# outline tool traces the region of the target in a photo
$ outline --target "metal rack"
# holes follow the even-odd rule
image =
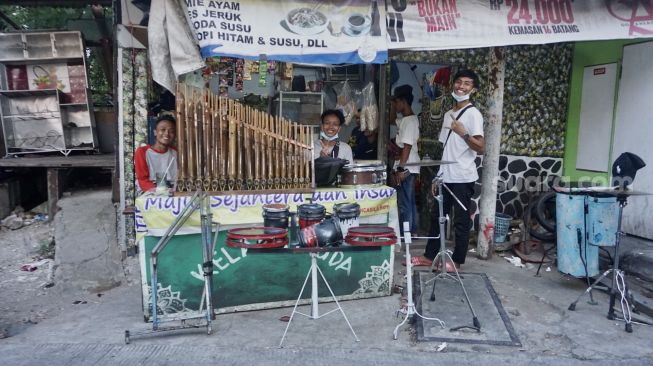
[[[0,80],[0,118],[7,157],[31,153],[59,152],[67,156],[72,150],[95,150],[98,146],[88,84],[83,42],[80,32],[25,32],[21,33],[0,33]]]

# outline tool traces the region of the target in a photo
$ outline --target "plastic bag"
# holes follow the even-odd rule
[[[378,107],[376,101],[374,86],[372,82],[370,82],[363,88],[362,93],[362,106],[360,114],[360,131],[375,131],[378,127]]]
[[[338,84],[334,87],[337,97],[336,105],[335,109],[341,110],[345,118],[345,124],[349,125],[353,119],[355,114],[356,114],[357,108],[355,97],[356,92],[355,91],[347,80],[343,82]]]

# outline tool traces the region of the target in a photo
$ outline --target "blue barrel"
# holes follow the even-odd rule
[[[598,246],[592,245],[588,245],[585,239],[585,208],[587,204],[588,196],[583,194],[577,194],[557,193],[556,200],[557,255],[558,271],[577,277],[590,277],[599,274],[598,257]]]
[[[588,214],[587,218],[588,234],[588,243],[592,245],[601,246],[615,246],[616,242],[616,234],[618,226],[618,205],[616,197],[588,197]]]

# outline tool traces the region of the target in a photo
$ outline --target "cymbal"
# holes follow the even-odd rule
[[[424,159],[418,162],[407,163],[402,166],[406,167],[421,166],[419,167],[427,166],[434,166],[450,164],[456,163],[452,161],[436,160],[428,159]]]

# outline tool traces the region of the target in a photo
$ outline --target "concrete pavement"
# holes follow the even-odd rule
[[[396,364],[407,361],[419,365],[429,363],[491,365],[503,363],[544,365],[559,364],[653,365],[653,327],[635,325],[633,333],[625,333],[623,323],[606,319],[608,295],[597,291],[594,296],[600,305],[590,305],[583,299],[573,313],[566,308],[585,287],[583,281],[560,274],[552,267],[550,272],[543,271],[541,277],[534,277],[535,269],[517,268],[499,256],[487,261],[477,260],[470,254],[464,271],[487,273],[522,343],[522,347],[497,346],[448,343],[441,352],[436,351],[443,344],[436,342],[416,342],[411,326],[402,328],[398,340],[392,340],[392,332],[401,319],[394,315],[400,304],[400,295],[342,302],[342,306],[361,341],[356,344],[343,318],[337,312],[317,321],[299,317],[293,320],[283,350],[277,347],[286,324],[278,319],[291,313],[291,308],[276,309],[219,315],[214,324],[214,334],[207,336],[202,329],[152,335],[147,337],[133,337],[131,345],[124,345],[124,331],[150,330],[151,325],[143,322],[140,288],[137,271],[133,271],[129,283],[107,292],[100,297],[91,293],[84,299],[72,298],[62,314],[25,329],[22,333],[0,341],[0,360],[7,365],[51,364],[55,365],[130,364],[182,365],[203,362],[223,365],[260,363],[265,365],[310,364],[320,365],[349,364],[365,365]],[[403,255],[396,255],[395,272],[406,270],[400,264]],[[319,305],[322,312],[334,306],[328,303]],[[131,257],[127,262],[131,268],[137,264]],[[414,253],[421,253],[417,240]],[[396,273],[395,283],[404,275]],[[75,300],[87,302],[74,304]]]

